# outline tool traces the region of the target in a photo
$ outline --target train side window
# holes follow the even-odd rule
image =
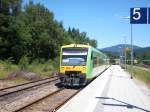
[[[97,65],[97,57],[93,57],[93,62],[95,68]]]
[[[93,60],[93,52],[91,52],[91,60]]]

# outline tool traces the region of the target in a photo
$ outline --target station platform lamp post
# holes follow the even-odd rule
[[[123,39],[124,37],[124,50],[123,48],[124,55],[124,59],[125,71],[127,69],[127,65],[126,64],[127,60],[125,59],[127,59],[126,52],[126,46],[127,48],[126,43],[126,36],[124,34]]]
[[[130,77],[132,80],[133,76],[133,60],[134,62],[133,55],[133,34],[132,23],[131,26],[131,30],[130,28],[131,32],[131,77]]]
[[[136,8],[138,7],[134,8],[130,8],[130,17],[131,31],[131,80],[133,77],[133,60],[134,62],[133,57],[133,27],[132,29],[133,25],[131,24],[150,24],[150,8],[143,8],[145,7],[139,8],[140,7]]]
[[[130,63],[131,73],[130,77],[132,80],[133,76],[133,28],[131,27],[133,27],[131,23],[130,26],[130,37],[131,39],[130,50],[131,48],[130,57],[131,55],[130,59]],[[131,16],[129,17],[128,15],[127,17],[123,17],[123,19],[128,20],[132,19],[131,18]],[[126,66],[125,64],[125,67],[127,70]],[[126,55],[126,52],[125,50],[125,54]],[[126,39],[125,42],[126,44]],[[125,56],[125,58],[127,57]]]

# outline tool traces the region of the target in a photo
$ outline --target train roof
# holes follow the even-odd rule
[[[63,48],[67,48],[74,47],[78,47],[87,48],[91,48],[91,46],[90,45],[80,44],[72,44],[68,45],[65,45],[61,47]]]

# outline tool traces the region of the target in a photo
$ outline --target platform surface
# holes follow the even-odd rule
[[[112,66],[97,78],[90,84],[74,97],[59,109],[57,112],[150,112],[150,96],[149,96],[142,91],[141,90],[134,82],[133,79],[130,79],[130,75],[127,73],[117,65],[112,65]]]

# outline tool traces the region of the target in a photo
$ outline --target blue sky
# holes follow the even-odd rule
[[[87,35],[91,38],[95,38],[98,42],[98,48],[102,48],[112,46],[117,44],[124,43],[125,37],[126,39],[126,43],[130,44],[130,21],[128,20],[123,19],[123,17],[126,17],[130,15],[130,8],[133,7],[150,7],[150,0],[35,0],[36,2],[40,2],[43,4],[51,11],[55,14],[55,19],[59,21],[62,21],[64,26],[67,29],[70,25],[70,27],[74,27],[79,29],[83,32],[87,32]],[[133,40],[134,45],[139,45],[137,46],[145,47],[150,46],[150,24],[136,24],[134,25],[133,26],[133,36],[134,42]]]

